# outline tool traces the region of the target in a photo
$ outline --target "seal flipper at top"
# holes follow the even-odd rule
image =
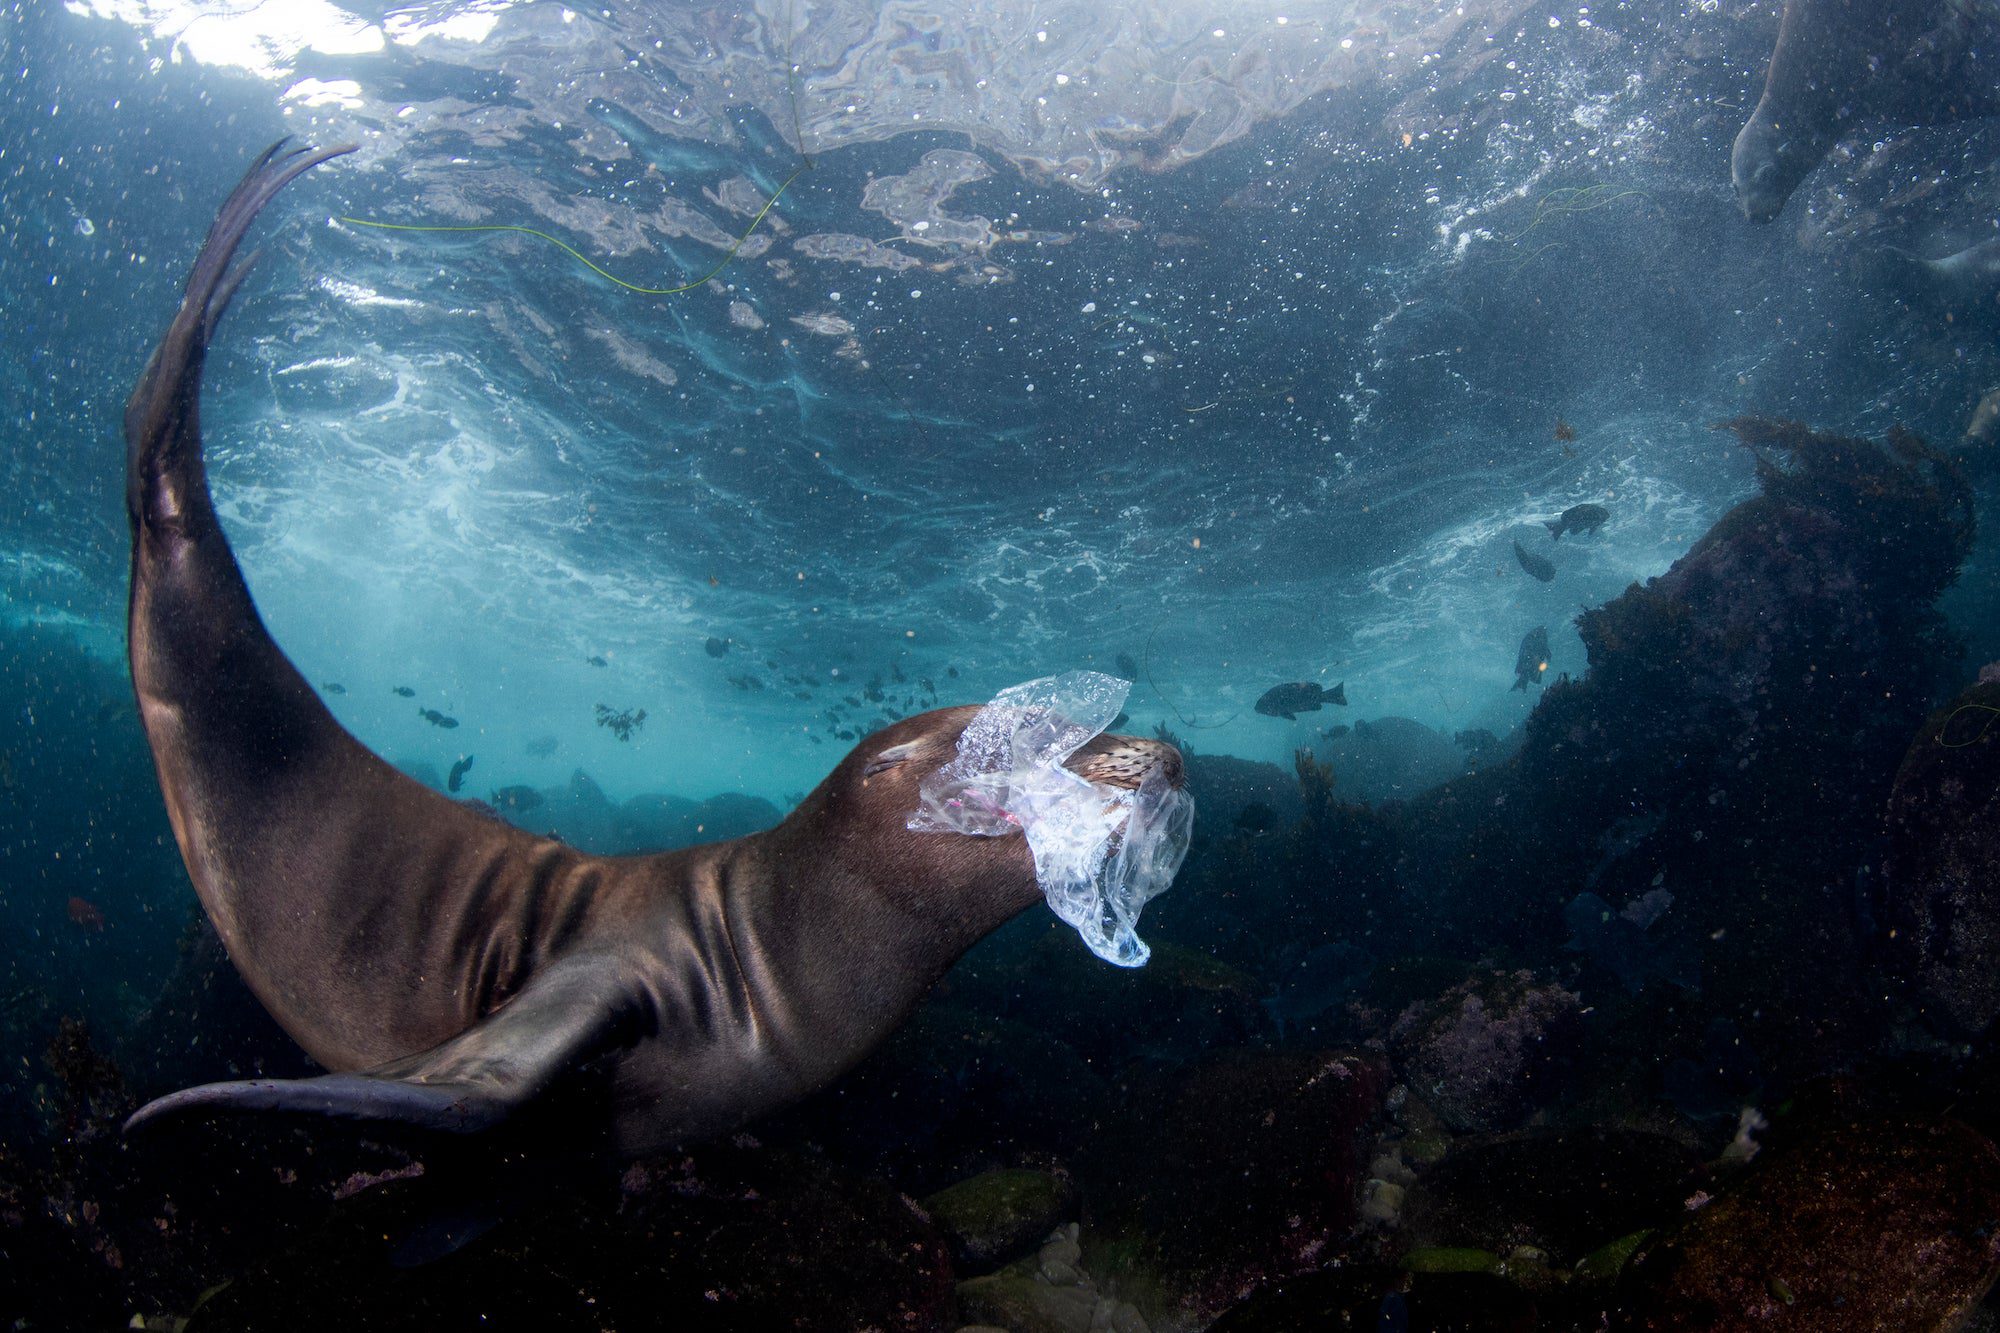
[[[192,1111],[276,1111],[401,1124],[432,1131],[472,1134],[502,1124],[552,1086],[563,1074],[598,1056],[632,1043],[641,1033],[648,1010],[622,961],[614,954],[588,952],[557,961],[539,974],[516,996],[464,1032],[427,1051],[362,1071],[294,1080],[248,1080],[200,1085],[154,1100],[138,1110],[125,1124],[127,1133]]]
[[[288,149],[282,139],[264,152],[220,209],[188,280],[183,301],[168,331],[154,351],[126,408],[128,510],[134,525],[179,515],[187,497],[162,493],[161,486],[199,478],[178,478],[176,465],[199,467],[198,396],[208,341],[256,256],[231,269],[237,250],[261,210],[291,180],[324,161],[355,151],[355,145]]]

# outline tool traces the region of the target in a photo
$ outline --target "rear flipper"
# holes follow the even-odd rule
[[[193,483],[201,483],[198,393],[209,338],[256,256],[232,268],[233,259],[256,216],[287,183],[319,163],[354,150],[354,146],[286,149],[283,139],[258,158],[220,210],[192,272],[179,310],[148,364],[126,408],[125,427],[128,446],[128,511],[134,524],[178,519],[192,499]]]
[[[469,1134],[496,1127],[521,1111],[568,1072],[598,1056],[630,1044],[640,1035],[646,1010],[621,961],[610,953],[591,953],[560,959],[535,976],[518,995],[459,1035],[427,1051],[363,1071],[296,1080],[253,1080],[200,1085],[148,1102],[125,1123],[128,1133],[193,1111],[275,1111],[400,1124],[432,1131]]]

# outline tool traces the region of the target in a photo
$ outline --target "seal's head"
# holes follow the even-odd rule
[[[934,710],[899,721],[863,739],[785,823],[784,830],[808,832],[814,856],[852,861],[851,872],[874,882],[886,894],[906,898],[914,911],[947,896],[980,901],[992,911],[961,917],[963,927],[980,935],[1042,897],[1028,839],[925,832],[909,828],[910,815],[921,805],[921,785],[958,756],[961,736],[983,709],[975,705]],[[1106,789],[1136,792],[1151,781],[1177,791],[1185,787],[1185,769],[1179,751],[1170,744],[1144,737],[1099,733],[1063,760],[1063,769]]]
[[[1733,145],[1731,167],[1733,185],[1742,214],[1752,223],[1767,223],[1776,218],[1799,185],[1824,156],[1829,143],[1825,136],[1810,134],[1782,124],[1762,105],[1742,128]]]

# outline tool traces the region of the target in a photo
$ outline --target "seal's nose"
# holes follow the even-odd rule
[[[1093,783],[1136,790],[1154,775],[1162,776],[1174,790],[1184,789],[1186,780],[1185,765],[1177,747],[1155,739],[1113,734],[1102,734],[1093,738],[1068,758],[1063,764],[1068,770]]]

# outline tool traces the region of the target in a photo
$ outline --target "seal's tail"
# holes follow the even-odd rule
[[[190,277],[179,309],[143,373],[126,409],[128,515],[136,530],[151,525],[173,525],[185,519],[192,506],[206,509],[206,483],[202,466],[198,408],[199,387],[209,339],[256,256],[232,265],[245,234],[265,205],[290,181],[321,162],[354,151],[354,145],[288,148],[284,139],[271,146],[251,167],[218,214]]]

